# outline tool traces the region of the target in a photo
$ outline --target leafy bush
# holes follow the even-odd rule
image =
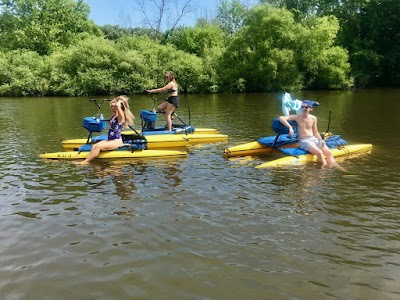
[[[224,86],[228,91],[237,92],[243,91],[242,83],[244,82],[245,90],[250,92],[283,89],[319,88],[342,88],[350,86],[348,57],[347,52],[339,47],[332,47],[338,28],[338,24],[335,18],[315,18],[303,24],[295,21],[293,14],[285,9],[277,9],[265,4],[254,8],[249,13],[244,26],[233,39],[224,54],[220,67],[220,72]]]
[[[44,95],[48,88],[48,83],[45,77],[47,71],[45,59],[35,52],[27,50],[15,50],[6,52],[0,52],[0,95],[5,96],[15,96]]]

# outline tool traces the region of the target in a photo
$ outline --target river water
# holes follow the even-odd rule
[[[400,88],[351,91],[305,91],[292,94],[300,99],[313,99],[321,103],[313,112],[318,118],[320,132],[328,128],[329,110],[333,111],[329,130],[344,137],[349,143],[373,143],[372,153],[339,161],[348,172],[321,169],[315,164],[273,169],[254,169],[269,157],[223,158],[224,148],[273,134],[270,125],[273,118],[280,115],[280,94],[182,95],[179,114],[187,120],[189,105],[192,124],[198,127],[213,127],[230,136],[228,142],[189,146],[187,158],[159,159],[132,161],[94,161],[88,166],[76,166],[66,161],[46,161],[39,159],[39,153],[61,151],[61,138],[85,137],[86,133],[81,126],[83,117],[93,115],[98,109],[86,98],[0,98],[0,168],[0,229],[0,299],[268,299],[400,299],[400,288],[399,157],[400,145],[398,115],[400,108]],[[144,95],[131,97],[134,114],[151,107],[151,99]],[[104,115],[109,115],[108,107],[103,108]]]

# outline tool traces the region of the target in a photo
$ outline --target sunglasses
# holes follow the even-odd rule
[[[301,106],[302,110],[303,109],[311,108],[311,106]]]

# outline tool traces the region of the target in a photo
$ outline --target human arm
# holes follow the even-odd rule
[[[146,92],[151,93],[161,93],[169,91],[170,89],[174,89],[174,84],[172,81],[170,82],[166,85],[163,87],[154,89],[146,90]]]
[[[294,120],[295,122],[295,118],[294,115],[291,115],[287,116],[281,116],[278,118],[280,122],[284,125],[289,129],[289,133],[288,136],[291,137],[293,136],[294,132],[293,128],[288,121],[290,120]]]
[[[317,118],[315,117],[313,117],[314,121],[312,127],[313,134],[315,138],[316,137],[319,140],[323,139],[321,137],[321,136],[318,131],[317,124]]]
[[[316,137],[317,138],[321,145],[321,147],[324,143],[325,145],[325,141],[322,139],[321,135],[318,130],[317,125],[317,119],[318,118],[314,117],[315,118],[313,124],[312,129],[314,137]]]
[[[116,108],[118,123],[120,124],[124,124],[125,122],[125,114],[124,112],[125,108],[122,100],[118,100],[116,103]]]

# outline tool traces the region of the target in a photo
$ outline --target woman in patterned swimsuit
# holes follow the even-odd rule
[[[110,108],[113,114],[109,122],[109,130],[107,139],[94,144],[88,156],[84,161],[76,162],[76,164],[87,164],[96,157],[101,151],[106,150],[113,150],[123,145],[121,134],[123,127],[128,127],[128,125],[133,125],[133,121],[134,117],[130,109],[128,102],[128,97],[124,96],[120,96],[110,101]]]

